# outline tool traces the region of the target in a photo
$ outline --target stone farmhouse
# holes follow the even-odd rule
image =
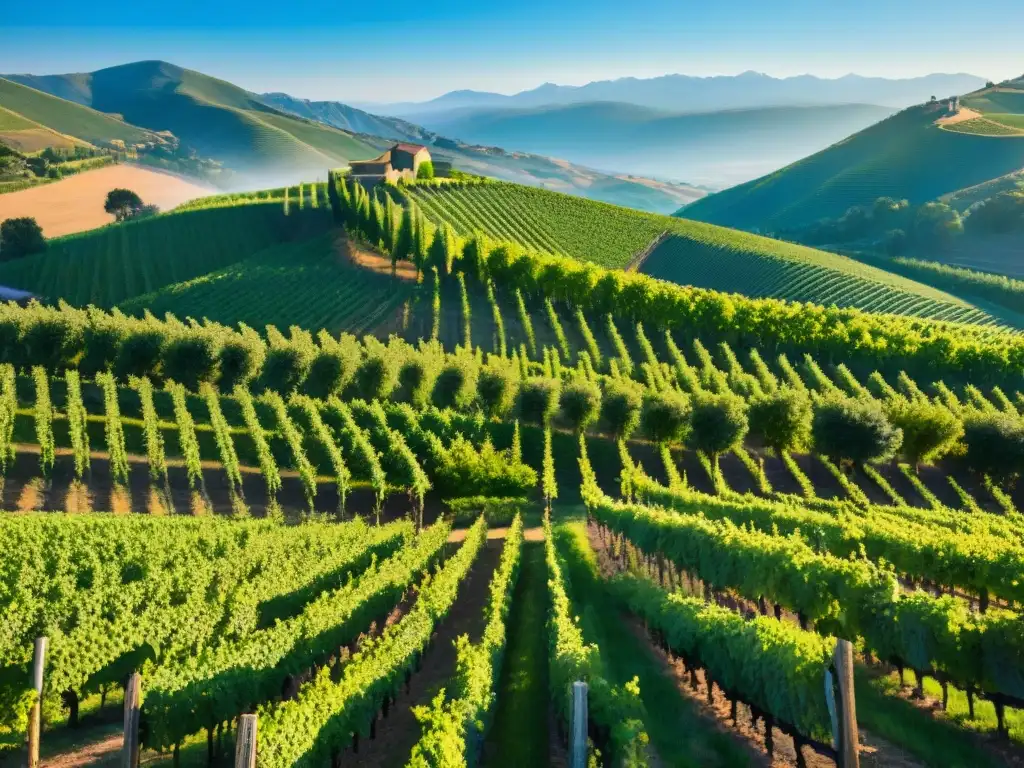
[[[414,180],[421,164],[432,159],[426,146],[408,143],[397,143],[378,157],[371,160],[350,162],[351,176],[365,186],[372,186],[383,181],[395,183],[400,179]]]

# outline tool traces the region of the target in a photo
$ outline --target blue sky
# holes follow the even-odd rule
[[[626,76],[646,77],[675,72],[697,75],[732,74],[751,69],[779,76],[810,73],[833,78],[848,73],[896,77],[962,71],[997,79],[1024,74],[1020,37],[1024,24],[1024,1],[996,0],[980,5],[954,0],[699,0],[520,0],[476,4],[459,0],[368,2],[308,0],[214,0],[161,3],[146,0],[84,17],[80,2],[48,0],[43,15],[30,3],[10,4],[0,19],[0,72],[54,73],[91,70],[139,59],[163,59],[224,78],[255,91],[283,90],[300,97],[364,102],[430,98],[453,89],[469,88],[510,93],[549,81],[567,85]]]

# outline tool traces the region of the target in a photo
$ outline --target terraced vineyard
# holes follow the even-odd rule
[[[641,271],[654,277],[672,282],[702,286],[715,290],[829,305],[850,306],[873,312],[902,314],[959,322],[984,324],[999,323],[992,315],[949,294],[867,265],[857,268],[852,259],[809,249],[801,255],[795,246],[787,250],[793,257],[754,255],[741,251],[704,245],[679,236],[671,236],[659,244],[640,266]]]
[[[466,238],[479,231],[492,238],[512,242],[540,251],[567,255],[609,267],[637,267],[636,257],[663,235],[670,235],[639,263],[641,271],[664,280],[718,290],[884,312],[984,324],[1000,322],[983,310],[944,292],[839,255],[732,230],[620,208],[542,190],[501,183],[416,185],[402,187],[402,193],[414,200],[434,223],[444,222]]]
[[[210,273],[122,302],[135,313],[154,307],[174,317],[134,316],[94,309],[0,306],[0,501],[20,514],[0,517],[0,748],[17,761],[35,698],[30,670],[36,636],[51,639],[42,688],[43,760],[112,759],[121,744],[106,725],[117,690],[140,682],[141,756],[145,764],[217,764],[248,748],[260,765],[497,765],[514,753],[534,765],[564,765],[572,722],[571,683],[588,681],[588,756],[604,765],[761,765],[826,765],[840,761],[826,689],[855,647],[857,719],[879,765],[994,766],[1024,756],[1024,642],[1020,630],[1022,543],[1024,397],[1018,336],[997,329],[834,310],[700,291],[475,238],[456,241],[422,219],[392,209],[389,229],[363,192],[332,178],[330,209],[351,241],[384,253],[376,262],[338,261],[317,199],[287,191],[289,218],[319,220],[319,227]],[[286,210],[284,190],[220,201],[213,212]],[[315,332],[361,327],[387,301],[398,339]],[[389,249],[408,249],[389,275]],[[915,673],[905,686],[889,664]]]
[[[959,133],[983,136],[1006,137],[1020,136],[1024,135],[1024,115],[992,115],[991,116],[979,117],[942,126],[943,130]],[[1018,121],[1022,125],[1016,125]]]
[[[20,287],[50,301],[64,300],[77,305],[93,304],[108,308],[140,295],[180,281],[188,280],[233,263],[304,231],[323,231],[329,223],[325,216],[286,217],[279,202],[253,202],[249,204],[212,208],[192,208],[122,225],[117,225],[52,240],[46,252],[0,265],[0,284]]]

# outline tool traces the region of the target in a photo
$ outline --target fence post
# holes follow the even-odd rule
[[[28,733],[28,758],[27,765],[31,768],[36,768],[39,764],[40,738],[41,731],[43,684],[45,659],[48,643],[48,637],[42,636],[35,639],[32,678],[32,684],[37,696],[29,714]]]
[[[257,744],[257,714],[242,714],[239,719],[236,736],[235,768],[255,768],[256,764]]]
[[[573,683],[573,710],[571,740],[571,768],[586,768],[587,762],[588,716],[588,688],[587,683],[578,681]]]
[[[138,768],[140,753],[139,733],[141,698],[141,675],[137,672],[132,672],[125,690],[124,705],[124,740],[121,764],[123,768]]]
[[[859,768],[859,737],[856,716],[854,681],[853,648],[848,640],[838,639],[834,655],[834,664],[837,676],[839,691],[839,742],[838,747],[840,768]]]

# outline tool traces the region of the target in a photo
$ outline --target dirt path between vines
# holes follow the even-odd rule
[[[387,768],[405,764],[422,733],[422,728],[412,711],[412,707],[429,705],[441,689],[449,686],[456,669],[455,638],[467,633],[472,642],[478,642],[485,626],[484,610],[489,594],[489,583],[498,564],[503,546],[503,540],[489,539],[481,550],[466,579],[462,582],[456,602],[448,615],[437,627],[430,646],[424,655],[421,670],[412,676],[408,693],[402,688],[388,717],[376,720],[376,739],[360,740],[358,753],[354,753],[350,745],[342,754],[341,763],[347,766],[363,766],[367,768]]]
[[[393,274],[400,280],[411,282],[415,282],[417,277],[416,269],[412,262],[403,260],[396,263],[394,273],[390,258],[376,252],[352,240],[341,229],[335,238],[334,243],[335,250],[339,257],[351,264],[380,274],[389,276]]]

